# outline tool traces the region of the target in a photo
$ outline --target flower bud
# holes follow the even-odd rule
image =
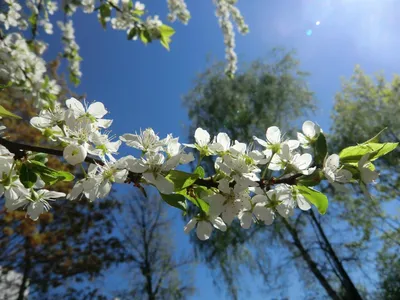
[[[64,148],[63,155],[65,159],[68,163],[72,165],[76,165],[83,162],[85,159],[87,155],[87,149],[82,145],[70,144]]]

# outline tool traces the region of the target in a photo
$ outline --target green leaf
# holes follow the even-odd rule
[[[323,133],[320,133],[317,140],[316,139],[315,148],[315,154],[314,159],[316,164],[318,165],[322,165],[327,154],[327,144],[325,136]]]
[[[111,15],[111,8],[109,4],[107,3],[105,3],[100,6],[100,20],[101,24],[104,29],[106,28],[106,18],[109,18]]]
[[[198,174],[199,179],[200,178],[204,178],[205,176],[205,169],[204,171],[203,167],[199,166],[194,170],[194,174]]]
[[[382,156],[394,150],[398,145],[398,143],[366,143],[368,144],[363,144],[355,146],[348,147],[342,150],[339,155],[342,163],[353,163],[357,162],[366,154],[370,154],[369,159],[371,162]]]
[[[194,184],[195,182],[199,177],[199,175],[197,174],[188,173],[176,170],[171,170],[167,176],[166,178],[173,182],[175,187],[175,191],[180,191]]]
[[[29,188],[33,187],[36,182],[38,177],[37,176],[26,164],[23,164],[20,169],[19,176],[21,183],[25,186],[23,187]]]
[[[304,186],[314,186],[318,185],[321,181],[322,176],[323,176],[320,171],[316,170],[310,175],[304,175],[298,178],[297,183]]]
[[[43,164],[47,163],[46,162],[47,156],[47,154],[43,153],[38,153],[34,155],[29,159],[32,160],[37,161]]]
[[[48,167],[42,163],[38,161],[31,160],[29,161],[30,165],[29,165],[33,172],[40,176],[43,181],[47,184],[52,185],[58,182],[63,181],[71,181],[74,179],[74,175],[68,172],[55,170]]]
[[[171,27],[164,24],[162,25],[158,28],[160,32],[160,34],[166,37],[171,37],[175,32],[175,30]]]
[[[152,39],[148,30],[142,30],[140,33],[140,37],[141,41],[145,44],[149,43],[153,40]]]
[[[9,117],[17,119],[22,119],[21,117],[10,112],[4,108],[4,107],[0,105],[0,116],[3,117]]]
[[[180,194],[168,194],[170,195],[160,193],[161,196],[164,201],[168,204],[174,207],[181,209],[181,210],[186,212],[187,208],[186,200],[184,196]]]
[[[296,186],[297,189],[300,193],[302,195],[310,202],[315,206],[316,206],[320,214],[325,214],[328,207],[328,199],[325,195],[320,192],[305,186]]]
[[[200,194],[199,190],[195,189],[193,194],[191,195],[189,195],[186,189],[183,190],[176,193],[179,194],[183,196],[206,213],[208,213],[209,209],[209,204],[203,200],[198,196]]]
[[[2,84],[0,84],[0,90],[2,90],[12,86],[12,81],[9,81],[8,83],[4,85]]]
[[[159,29],[160,37],[160,43],[168,50],[170,50],[169,45],[171,41],[171,37],[175,32],[175,30],[173,28],[163,24],[157,29]]]
[[[28,22],[33,26],[31,27],[35,27],[37,26],[37,22],[38,16],[37,14],[33,14],[28,18]]]
[[[137,35],[138,31],[139,30],[135,27],[133,27],[129,32],[127,36],[127,37],[128,40],[132,40],[134,36],[135,37]]]

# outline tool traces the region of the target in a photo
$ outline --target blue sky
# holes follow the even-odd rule
[[[219,60],[224,58],[223,38],[214,13],[214,8],[211,0],[187,0],[188,7],[192,14],[192,18],[187,26],[177,23],[173,25],[176,31],[169,53],[157,43],[145,46],[138,42],[127,41],[125,32],[108,29],[104,31],[99,24],[95,15],[85,15],[79,12],[74,16],[77,40],[81,48],[83,79],[77,92],[86,93],[88,101],[98,100],[105,104],[114,119],[113,132],[118,135],[151,127],[162,136],[170,133],[181,137],[182,142],[186,141],[188,120],[187,113],[181,102],[181,96],[189,91],[196,74],[205,70],[207,54]],[[241,0],[238,5],[250,27],[250,33],[246,36],[237,35],[237,52],[241,61],[249,61],[266,56],[272,48],[278,46],[297,50],[302,69],[311,73],[309,83],[318,100],[318,110],[314,119],[327,131],[330,125],[330,116],[334,95],[340,88],[340,76],[351,76],[356,63],[368,73],[384,70],[389,77],[399,69],[398,51],[400,44],[398,36],[400,1],[396,0]],[[197,295],[192,299],[215,298],[220,296],[212,285],[209,272],[203,267],[199,266],[196,271]],[[166,15],[166,1],[143,1],[151,13],[158,13],[163,20]],[[183,233],[182,224],[178,216],[175,226],[177,242],[184,248],[189,249],[188,239]],[[59,51],[62,47],[53,44],[49,56]],[[291,291],[294,300],[298,291],[296,286]],[[55,41],[57,34],[47,40]],[[257,298],[257,294],[253,294],[252,300]]]

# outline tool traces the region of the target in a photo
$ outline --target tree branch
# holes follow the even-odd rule
[[[15,159],[21,159],[26,157],[26,152],[30,151],[38,153],[43,153],[56,156],[63,157],[63,150],[30,145],[17,142],[10,141],[1,137],[0,138],[0,145],[2,145],[15,155]],[[268,180],[262,179],[257,182],[262,189],[270,190],[273,185],[277,184],[281,184],[296,185],[297,179],[304,174],[295,174],[289,177],[281,179],[272,178]],[[203,186],[209,188],[218,188],[218,182],[213,181],[212,178],[205,178],[203,179],[199,178],[193,184]],[[140,184],[141,174],[135,173],[129,171],[128,178],[126,183],[130,183],[132,182],[139,188],[141,188]],[[104,165],[104,162],[98,159],[88,156],[85,158],[85,162],[93,164]],[[234,186],[234,182],[231,184]]]

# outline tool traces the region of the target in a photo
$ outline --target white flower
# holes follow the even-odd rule
[[[30,121],[31,125],[36,128],[41,129],[51,128],[58,125],[59,123],[64,121],[65,117],[65,109],[61,107],[59,103],[55,103],[57,104],[52,108],[41,110],[38,117],[33,117]]]
[[[280,129],[276,126],[272,126],[267,129],[266,134],[266,139],[265,141],[254,136],[253,135],[253,139],[257,141],[260,145],[265,147],[266,149],[265,155],[270,156],[274,153],[279,153],[283,145],[287,144],[288,145],[290,150],[298,149],[299,145],[299,141],[295,140],[283,140],[282,138]]]
[[[201,240],[208,240],[212,234],[213,226],[223,232],[227,229],[226,225],[221,218],[217,217],[209,217],[209,220],[199,220],[195,217],[190,220],[184,228],[184,233],[188,233],[192,230],[197,226],[196,231],[197,237]]]
[[[308,149],[310,148],[312,143],[315,142],[321,132],[321,128],[316,124],[311,121],[305,121],[302,126],[302,129],[303,133],[299,133],[298,131],[297,135],[298,139],[301,145],[304,149]]]
[[[162,173],[163,172],[171,170],[171,165],[166,163],[165,162],[165,157],[160,153],[156,153],[148,152],[145,156],[138,159],[131,156],[126,157],[122,160],[124,160],[126,164],[126,168],[132,172],[137,173],[142,173],[142,177],[150,184],[153,184],[161,193],[166,194],[171,194],[174,190],[174,184],[170,181],[166,179]]]
[[[82,194],[92,202],[98,198],[104,198],[108,195],[111,190],[113,183],[124,183],[128,175],[128,171],[125,169],[126,163],[124,159],[121,159],[115,162],[104,163],[104,165],[100,165],[90,164],[88,171],[88,177],[81,180],[76,183],[70,193],[68,194],[67,199],[72,200],[76,199]]]
[[[252,211],[256,218],[262,221],[267,225],[271,225],[273,222],[275,218],[275,213],[272,207],[270,199],[265,195],[263,191],[261,191],[262,193],[255,195],[252,199],[253,204],[255,204]]]
[[[325,176],[332,185],[335,181],[341,183],[346,183],[350,181],[352,177],[352,175],[350,171],[344,169],[340,169],[339,166],[339,159],[340,161],[339,155],[335,154],[331,154],[324,162],[323,171],[325,175]]]
[[[12,211],[18,208],[23,206],[27,208],[27,213],[32,220],[36,221],[42,213],[49,210],[51,206],[49,205],[48,201],[53,201],[57,198],[65,197],[65,193],[51,191],[44,189],[37,191],[31,191],[31,193],[26,193],[21,196],[15,200],[11,202],[12,201],[6,201],[6,205],[7,210]]]
[[[205,199],[210,205],[210,215],[219,216],[220,214],[224,222],[229,226],[237,215],[238,216],[241,211],[246,210],[250,210],[251,206],[250,197],[247,191],[245,191],[246,188],[236,183],[234,188],[229,187],[229,180],[223,179],[219,181],[218,189],[219,189],[221,193],[209,196]]]
[[[217,133],[219,134],[215,137],[214,138],[213,143],[214,144],[210,145],[210,149],[214,152],[224,152],[228,151],[231,145],[231,141],[229,137],[226,133]]]
[[[88,118],[99,127],[103,128],[107,128],[112,124],[112,120],[103,119],[101,118],[108,113],[104,106],[102,102],[94,102],[87,107],[85,102],[86,109],[81,102],[74,98],[71,98],[66,101],[66,105],[74,118],[77,119],[82,117],[86,117]]]
[[[209,155],[213,154],[213,152],[209,147],[211,144],[211,138],[209,133],[205,130],[199,127],[200,128],[197,128],[194,135],[195,139],[195,144],[183,144],[186,146],[192,148],[196,148],[200,151],[201,155]]]
[[[360,160],[358,163],[358,168],[360,171],[360,173],[361,181],[366,184],[373,182],[379,177],[379,173],[370,169],[371,162],[368,160],[370,155],[369,154],[365,154]]]
[[[295,186],[291,186],[284,184],[280,184],[273,189],[268,191],[267,194],[268,198],[275,204],[277,210],[280,215],[286,218],[294,214],[294,209],[297,205],[301,210],[310,210],[311,206],[305,197],[297,190]]]
[[[283,144],[281,153],[273,156],[269,165],[269,169],[277,171],[283,169],[290,167],[303,174],[308,175],[312,173],[315,169],[315,167],[309,168],[312,162],[312,157],[310,153],[298,154],[300,153],[293,154],[290,149],[288,144]]]
[[[166,139],[163,140],[164,143],[166,147],[166,152],[168,156],[168,159],[166,163],[166,166],[171,169],[175,168],[178,164],[186,164],[194,160],[194,158],[193,153],[185,153],[183,147],[181,147],[181,145],[178,141],[179,138],[173,138],[172,135],[168,135]]]
[[[143,11],[145,8],[145,4],[142,3],[138,1],[136,1],[135,4],[135,10]]]
[[[112,154],[118,154],[118,150],[122,142],[120,140],[113,142],[110,139],[108,134],[101,134],[100,132],[96,131],[91,134],[89,139],[94,145],[95,146],[90,146],[88,152],[91,154],[99,156],[103,161],[105,156],[106,156],[112,161],[116,161]]]
[[[138,135],[139,134],[124,134],[119,138],[129,146],[146,152],[157,152],[161,151],[163,146],[165,145],[165,141],[160,141],[159,136],[155,134],[152,128],[148,128],[142,132]]]
[[[85,159],[87,155],[87,149],[84,145],[70,144],[64,148],[63,154],[64,158],[68,163],[72,165],[76,165],[83,162]]]

